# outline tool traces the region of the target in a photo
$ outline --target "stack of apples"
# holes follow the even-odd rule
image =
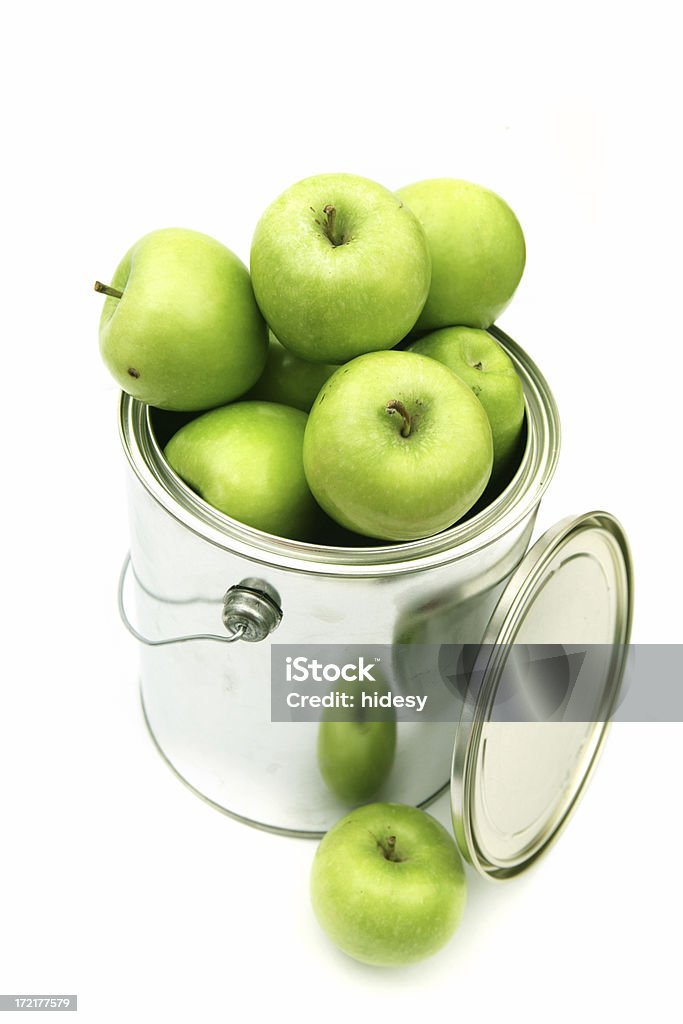
[[[509,357],[486,330],[513,297],[524,268],[526,243],[511,207],[489,189],[456,179],[429,179],[393,192],[370,180],[350,174],[323,174],[296,183],[269,206],[256,227],[251,250],[251,273],[232,252],[208,235],[185,229],[160,229],[140,239],[123,258],[109,284],[95,284],[106,296],[100,328],[102,358],[123,390],[159,409],[198,413],[169,440],[164,453],[175,473],[207,502],[234,519],[267,533],[314,543],[404,542],[431,536],[458,522],[479,500],[503,488],[517,465],[524,414],[523,389]]]

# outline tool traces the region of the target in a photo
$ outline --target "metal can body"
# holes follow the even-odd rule
[[[504,494],[471,520],[424,542],[363,549],[318,548],[260,534],[210,509],[178,481],[164,464],[150,411],[124,396],[121,412],[122,440],[130,462],[129,495],[132,558],[139,626],[150,637],[220,632],[223,594],[245,578],[261,580],[278,593],[283,617],[274,634],[258,643],[218,644],[209,641],[141,648],[141,690],[146,719],[159,749],[184,781],[219,808],[261,827],[292,833],[317,835],[329,828],[349,807],[329,792],[316,767],[317,724],[271,722],[271,644],[419,644],[474,643],[481,639],[501,591],[528,547],[541,496],[555,468],[559,446],[559,423],[551,393],[532,361],[505,336],[496,334],[517,365],[527,399],[527,440],[521,467]],[[448,785],[454,733],[453,722],[399,722],[395,762],[377,798],[422,805]]]

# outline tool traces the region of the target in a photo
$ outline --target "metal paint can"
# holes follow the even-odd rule
[[[271,644],[412,644],[433,645],[489,641],[497,608],[511,600],[506,589],[526,555],[541,499],[556,469],[560,439],[559,416],[548,384],[527,354],[497,328],[490,331],[509,354],[522,381],[526,403],[526,441],[518,471],[505,490],[479,513],[434,537],[407,543],[362,548],[320,547],[263,534],[216,511],[181,482],[163,458],[163,446],[177,426],[172,416],[147,407],[123,394],[120,407],[120,433],[128,464],[132,583],[135,592],[136,627],[132,628],[121,597],[123,618],[141,641],[141,694],[147,725],[161,753],[182,780],[214,806],[251,825],[286,834],[320,836],[349,808],[331,794],[315,768],[317,725],[271,721],[270,698]],[[463,763],[473,741],[473,723],[459,723],[454,756],[454,723],[448,722],[399,722],[396,756],[392,771],[377,798],[425,806],[450,784],[453,795],[456,834],[466,856],[490,877],[507,877],[536,856],[514,855],[506,869],[476,851],[469,817],[463,822]],[[596,758],[588,762],[570,751],[578,794]],[[629,588],[622,595],[620,640],[627,636],[630,619]],[[545,846],[561,823],[550,816],[557,828],[546,829]],[[629,577],[628,550],[621,545]]]

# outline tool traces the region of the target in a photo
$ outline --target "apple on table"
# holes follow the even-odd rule
[[[357,808],[334,825],[321,841],[313,861],[310,887],[313,910],[322,928],[343,952],[364,963],[382,966],[398,966],[418,961],[437,952],[451,938],[461,919],[466,901],[466,881],[462,861],[455,842],[443,826],[431,816],[412,806],[394,803],[373,803]]]

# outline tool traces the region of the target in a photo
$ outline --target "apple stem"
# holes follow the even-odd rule
[[[338,243],[335,232],[336,220],[336,209],[333,205],[329,204],[324,207],[323,212],[325,213],[327,220],[325,227],[326,235],[334,247],[338,246]]]
[[[396,837],[392,835],[386,838],[380,845],[385,859],[394,862],[401,862],[403,858],[397,856],[396,849]]]
[[[99,281],[96,281],[93,289],[97,292],[119,299],[123,296],[123,292],[104,284]]]
[[[386,412],[391,415],[398,413],[402,416],[403,422],[401,429],[401,436],[408,437],[411,432],[411,418],[404,404],[399,400],[391,400],[386,407]]]

